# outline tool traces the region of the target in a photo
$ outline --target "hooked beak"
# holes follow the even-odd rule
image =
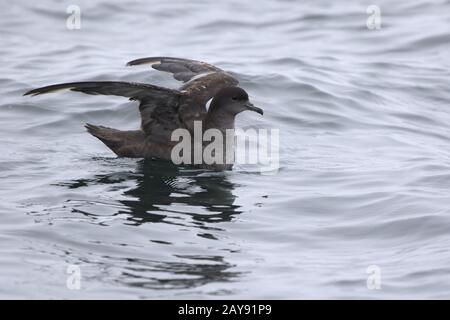
[[[262,109],[255,106],[250,102],[248,100],[245,104],[245,105],[247,109],[247,110],[256,112],[262,115],[263,115],[263,111]]]

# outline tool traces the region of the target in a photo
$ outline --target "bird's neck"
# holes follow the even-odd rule
[[[211,129],[219,130],[221,136],[220,138],[216,137],[217,132],[213,134],[213,142],[211,142],[211,138],[203,141],[204,152],[213,149],[209,149],[213,143],[217,143],[219,140],[221,145],[213,147],[214,151],[210,154],[217,158],[215,164],[208,166],[218,170],[231,170],[234,162],[234,151],[235,147],[234,145],[235,141],[234,128],[235,115],[229,113],[219,109],[212,109],[210,108],[203,122],[203,129],[204,135],[207,135],[208,130]],[[216,153],[220,150],[220,154]]]
[[[217,129],[221,131],[224,131],[228,129],[235,129],[235,115],[233,115],[228,112],[218,109],[214,108],[210,108],[205,118],[204,125],[205,130],[213,128]]]

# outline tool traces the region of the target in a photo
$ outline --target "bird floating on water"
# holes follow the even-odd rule
[[[211,129],[216,129],[225,134],[225,130],[234,130],[235,115],[246,110],[254,111],[262,115],[263,110],[254,106],[249,100],[247,92],[238,86],[238,80],[218,67],[199,61],[169,57],[147,57],[127,62],[128,66],[150,64],[154,69],[172,73],[174,78],[185,83],[177,90],[171,89],[150,84],[115,81],[97,81],[65,83],[47,86],[28,91],[23,95],[38,95],[66,89],[93,95],[109,95],[122,96],[140,102],[141,129],[137,130],[124,131],[106,127],[86,124],[87,131],[99,139],[117,155],[122,157],[145,158],[159,158],[173,161],[172,150],[178,142],[172,140],[172,133],[178,129],[183,129],[194,135],[196,123],[201,125],[202,132]],[[205,167],[221,170],[232,168],[232,164],[222,160],[222,163],[200,163]],[[211,99],[210,107],[207,111],[206,104]],[[205,147],[204,141],[201,145],[201,152]],[[226,143],[226,137],[222,142],[223,147]]]

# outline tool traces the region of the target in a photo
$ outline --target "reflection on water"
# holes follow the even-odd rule
[[[146,223],[164,223],[169,225],[202,229],[196,236],[204,239],[217,240],[213,233],[224,229],[217,227],[217,223],[232,221],[234,216],[240,213],[239,206],[235,205],[234,184],[229,181],[226,174],[178,167],[164,160],[138,160],[135,170],[99,174],[89,177],[56,183],[57,186],[74,190],[85,188],[87,193],[90,187],[106,186],[105,191],[120,190],[123,199],[115,200],[117,204],[77,200],[68,200],[61,211],[65,211],[65,221],[74,221],[80,215],[91,220],[101,219],[106,216],[99,207],[115,208],[115,211],[107,211],[107,217],[120,217],[125,225],[134,226],[141,226]],[[88,255],[83,251],[73,248],[54,246],[50,252],[44,249],[48,253],[66,258],[67,262],[90,266],[97,281],[99,276],[98,270],[102,270],[100,278],[108,282],[116,283],[131,287],[158,289],[186,289],[198,287],[209,283],[233,281],[240,276],[240,272],[231,270],[235,265],[227,262],[225,257],[214,252],[214,254],[174,254],[156,259],[151,257],[147,258],[141,248],[134,248],[126,238],[113,244],[124,250],[118,255],[107,255],[101,251],[95,250],[95,245],[103,246],[112,244],[96,240],[89,241],[90,251]],[[150,233],[146,235],[149,242],[161,246],[179,245],[177,234],[171,235],[175,242],[152,239],[154,235]],[[221,249],[229,253],[236,249],[226,247]],[[49,215],[55,214],[59,210],[50,210]],[[67,217],[67,208],[72,213]],[[94,159],[101,162],[106,159]]]
[[[174,223],[164,219],[172,212],[190,216],[194,223],[202,226],[206,229],[211,228],[206,224],[213,223],[231,221],[234,215],[240,213],[239,206],[233,204],[235,200],[233,193],[233,185],[227,178],[226,173],[211,172],[177,167],[166,161],[154,160],[140,160],[135,172],[118,172],[96,175],[91,178],[84,178],[62,182],[57,185],[74,189],[87,187],[91,185],[110,184],[112,188],[118,188],[121,183],[133,181],[135,186],[123,192],[125,199],[119,201],[122,205],[114,215],[129,214],[127,219],[130,223],[138,225],[147,222],[155,222]],[[198,208],[198,212],[192,211],[180,211],[176,208],[183,205]],[[91,214],[78,209],[79,213]]]
[[[178,257],[188,262],[172,262],[156,261],[137,259],[127,259],[120,261],[115,261],[123,265],[122,272],[116,281],[130,286],[157,289],[185,289],[192,288],[215,282],[228,282],[237,279],[240,273],[229,269],[234,266],[224,260],[223,256],[195,256],[186,255]]]

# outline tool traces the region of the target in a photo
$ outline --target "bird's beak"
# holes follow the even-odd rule
[[[263,115],[263,111],[262,109],[255,106],[250,102],[248,100],[245,104],[245,105],[247,109],[247,110],[256,112],[262,115]]]

